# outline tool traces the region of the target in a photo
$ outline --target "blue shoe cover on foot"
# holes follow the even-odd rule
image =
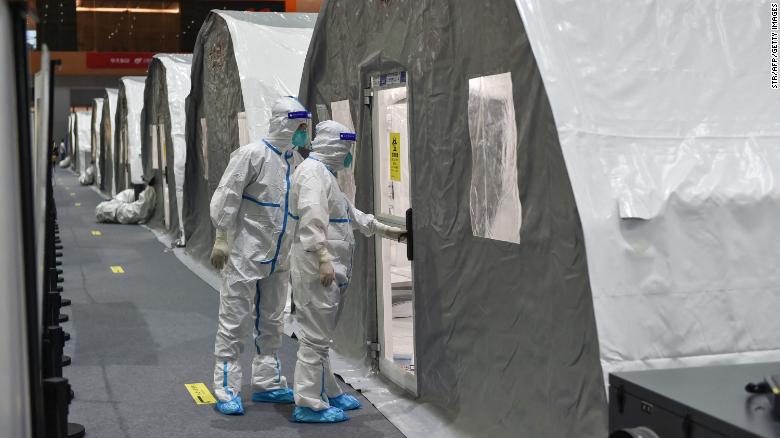
[[[236,395],[234,398],[229,401],[222,401],[218,400],[216,404],[216,409],[221,413],[227,415],[243,415],[244,411],[240,395]]]
[[[294,403],[294,398],[293,391],[288,388],[284,388],[262,392],[254,392],[251,398],[253,402],[275,403],[282,404],[289,404]]]
[[[341,409],[345,411],[350,410],[360,409],[361,405],[360,401],[355,397],[346,393],[345,393],[333,398],[329,398],[330,405]]]
[[[319,411],[315,411],[311,408],[296,406],[293,413],[292,421],[303,423],[334,423],[346,421],[349,419],[340,408],[332,407]]]

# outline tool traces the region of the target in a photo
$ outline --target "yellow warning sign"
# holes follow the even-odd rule
[[[125,273],[123,267],[119,266],[111,266],[110,268],[112,272],[116,274],[120,274]]]
[[[98,230],[91,230],[91,234],[94,236],[98,236],[96,237],[102,236],[102,232]]]
[[[73,205],[76,207],[80,207],[81,205],[81,203],[78,203],[78,202]]]
[[[190,384],[185,384],[185,386],[191,396],[197,405],[210,404],[215,404],[216,400],[211,393],[204,383],[194,383]]]
[[[401,161],[400,138],[400,133],[396,132],[390,132],[390,180],[400,182],[401,180]]]

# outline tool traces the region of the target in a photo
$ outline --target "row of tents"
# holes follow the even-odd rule
[[[565,0],[421,0],[371,1],[327,0],[319,15],[212,12],[201,29],[193,55],[156,55],[145,78],[126,78],[93,104],[92,113],[75,113],[71,133],[81,155],[72,164],[81,172],[95,165],[95,184],[108,196],[135,184],[152,184],[159,195],[150,226],[169,232],[191,256],[205,264],[214,238],[207,205],[234,149],[264,136],[271,103],[280,96],[295,95],[313,112],[316,123],[340,112],[353,125],[359,137],[353,177],[355,204],[365,211],[375,211],[374,138],[369,91],[375,79],[398,71],[407,85],[410,184],[414,238],[414,326],[418,401],[443,408],[451,431],[489,436],[606,436],[607,416],[604,374],[618,370],[780,360],[780,326],[771,309],[780,308],[780,241],[774,227],[780,212],[780,118],[780,100],[771,87],[765,47],[771,25],[769,3],[726,0],[709,9],[691,1],[655,0],[623,6],[607,0],[576,3]],[[359,240],[354,273],[333,346],[339,353],[370,369],[377,334],[376,257],[373,240]]]

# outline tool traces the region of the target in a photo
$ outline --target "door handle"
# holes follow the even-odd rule
[[[414,243],[413,234],[413,212],[410,207],[406,212],[405,219],[406,217],[406,238],[407,258],[409,261],[413,261],[413,241]]]

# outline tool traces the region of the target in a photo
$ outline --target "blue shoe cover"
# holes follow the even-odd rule
[[[253,402],[275,403],[282,404],[289,404],[294,403],[294,398],[293,391],[288,388],[284,388],[262,392],[254,392],[251,398]]]
[[[236,395],[234,398],[229,401],[222,401],[218,400],[216,404],[216,409],[221,413],[227,415],[243,415],[244,411],[240,395]]]
[[[293,412],[292,421],[302,423],[334,423],[346,421],[349,419],[341,409],[335,407],[331,407],[320,411],[315,411],[311,408],[296,406]]]
[[[347,393],[343,393],[338,396],[333,398],[329,398],[330,405],[341,409],[345,411],[350,410],[360,409],[361,405],[360,401],[355,397]]]

